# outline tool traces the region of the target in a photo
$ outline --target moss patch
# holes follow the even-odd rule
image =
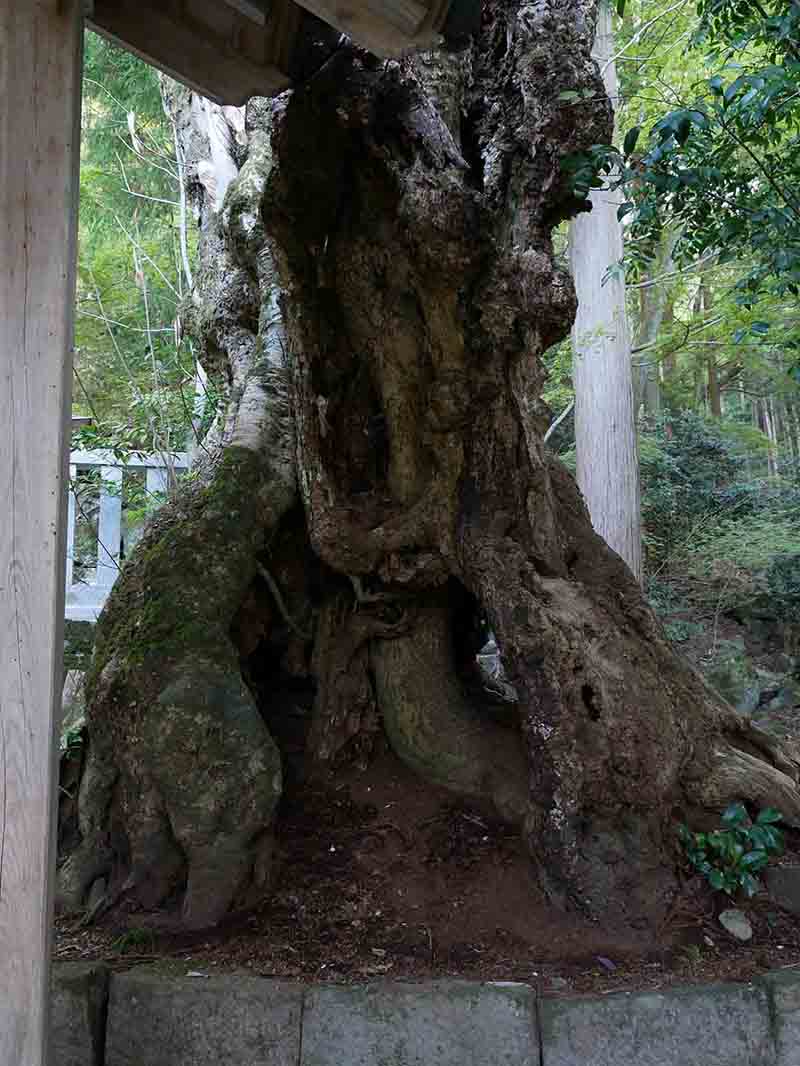
[[[135,672],[139,696],[151,695],[166,667],[190,650],[217,649],[226,642],[230,622],[254,571],[253,557],[263,536],[257,500],[264,476],[264,461],[259,455],[243,448],[227,448],[206,481],[187,485],[180,494],[161,509],[150,524],[127,567],[115,585],[97,627],[95,653],[87,680],[87,695],[91,704],[99,675],[114,656],[117,660],[115,675],[123,685]]]

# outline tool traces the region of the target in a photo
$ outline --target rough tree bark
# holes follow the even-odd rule
[[[281,792],[281,757],[242,678],[239,659],[228,631],[256,573],[257,554],[296,499],[295,457],[281,316],[276,303],[277,289],[258,214],[270,152],[266,133],[254,133],[242,171],[235,161],[243,128],[235,109],[221,109],[178,89],[167,104],[174,112],[190,197],[201,225],[202,253],[193,303],[184,310],[188,326],[201,345],[205,367],[225,399],[194,477],[158,514],[141,539],[122,580],[116,584],[98,629],[95,659],[86,681],[91,743],[79,794],[81,842],[60,868],[57,904],[68,910],[80,906],[95,879],[110,883],[110,901],[127,892],[151,908],[182,885],[184,923],[203,927],[223,915],[245,883],[260,884],[269,850],[269,822]],[[220,182],[228,184],[224,210],[220,210]],[[238,175],[232,190],[231,167]]]
[[[486,0],[480,36],[469,54],[386,62],[344,47],[307,84],[273,102],[253,101],[247,111],[248,154],[219,214],[206,216],[193,326],[207,371],[228,391],[208,465],[159,513],[118,581],[103,617],[87,692],[91,752],[80,796],[82,843],[62,869],[62,902],[77,907],[100,872],[149,908],[178,899],[186,924],[203,925],[262,887],[269,870],[269,829],[280,785],[281,687],[287,677],[307,680],[312,706],[304,760],[307,773],[334,774],[343,761],[366,761],[381,729],[398,755],[423,776],[492,807],[524,834],[541,884],[554,900],[635,917],[641,904],[670,894],[674,810],[693,804],[717,808],[732,796],[773,804],[800,823],[797,766],[789,755],[734,714],[671,649],[627,567],[595,533],[574,481],[543,447],[542,351],[567,333],[576,306],[569,277],[553,256],[550,228],[576,208],[562,182],[560,158],[607,137],[611,115],[594,101],[575,107],[562,94],[601,86],[589,53],[595,11],[591,0]],[[470,674],[484,620],[496,635],[517,698],[501,721]],[[242,686],[240,666],[258,641],[270,649],[271,674],[265,687]]]

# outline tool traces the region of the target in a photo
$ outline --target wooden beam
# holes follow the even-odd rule
[[[356,0],[346,3],[341,0],[298,0],[299,4],[324,21],[352,37],[355,42],[381,56],[397,56],[413,50],[437,48],[441,43],[441,32],[446,21],[450,0]]]
[[[305,16],[305,10],[379,55],[392,56],[441,45],[444,34],[452,46],[460,36],[465,45],[480,11],[480,0],[297,0],[158,0],[85,0],[91,27],[209,98],[224,104],[242,105],[253,95],[274,95],[290,87],[291,77],[304,77],[302,55],[310,40],[319,45],[319,24]],[[336,35],[330,35],[329,49],[336,47]]]
[[[0,397],[0,493],[5,511],[0,527],[0,1065],[5,1066],[43,1066],[47,1063],[49,987],[57,789],[57,759],[62,673],[67,455],[69,434],[80,119],[82,0],[0,2]]]
[[[266,0],[223,0],[228,6],[237,10],[242,14],[254,21],[259,25],[264,26],[267,21],[268,5]]]
[[[266,27],[252,17],[257,8],[252,3],[249,17],[230,4],[219,0],[94,0],[90,24],[94,29],[207,97],[224,104],[242,105],[253,95],[275,95],[290,86],[288,71],[298,19],[297,7],[288,0],[277,0],[271,5]]]

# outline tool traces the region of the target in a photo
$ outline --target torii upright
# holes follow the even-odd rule
[[[272,95],[311,73],[344,32],[381,55],[465,41],[478,18],[479,0],[320,0],[219,0],[0,0],[0,495],[8,509],[0,524],[0,1066],[46,1066],[48,1059],[48,1010],[57,791],[57,734],[60,723],[64,598],[65,540],[80,133],[81,64],[84,17],[94,27],[219,102],[242,105],[251,94]]]

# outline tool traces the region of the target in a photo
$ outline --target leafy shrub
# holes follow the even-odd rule
[[[698,623],[682,619],[678,619],[665,623],[664,627],[667,638],[674,643],[682,643],[704,633],[704,627]]]
[[[684,572],[692,583],[696,602],[704,601],[718,611],[742,611],[747,615],[759,613],[789,624],[800,618],[800,522],[788,511],[764,507],[761,512],[737,518],[719,518],[697,533],[693,544],[685,551],[682,563]]]
[[[682,611],[699,612],[713,622],[713,646],[717,645],[718,619],[731,611],[743,618],[758,615],[783,623],[784,644],[794,646],[795,621],[800,622],[800,491],[796,484],[778,479],[742,478],[743,456],[755,456],[764,435],[750,426],[703,418],[690,412],[661,416],[641,439],[642,505],[649,593],[653,602],[655,577],[660,600]],[[678,633],[672,639],[687,639]],[[787,560],[796,556],[797,565]]]
[[[651,572],[666,561],[679,545],[683,544],[698,524],[705,524],[708,515],[717,513],[724,505],[721,494],[727,492],[737,473],[737,447],[724,436],[718,424],[709,422],[689,411],[676,415],[665,415],[656,420],[651,431],[640,440],[640,468],[642,484],[642,514],[649,568]]]
[[[155,949],[155,934],[153,930],[139,927],[134,927],[117,937],[112,943],[112,950],[122,955],[131,953],[146,948],[152,953]]]
[[[791,624],[800,623],[800,553],[778,555],[772,560],[765,573],[766,594],[775,607],[776,617]]]
[[[694,833],[684,824],[679,825],[679,836],[691,865],[704,875],[713,888],[730,896],[741,889],[749,899],[763,886],[755,875],[767,865],[770,856],[781,854],[784,846],[783,835],[775,825],[783,816],[772,808],[763,809],[752,824],[743,803],[732,803],[721,815],[722,828],[706,833]]]
[[[742,638],[718,640],[702,664],[703,673],[710,684],[729,702],[734,706],[739,706],[748,689],[758,686],[758,679],[752,660],[748,655]]]

